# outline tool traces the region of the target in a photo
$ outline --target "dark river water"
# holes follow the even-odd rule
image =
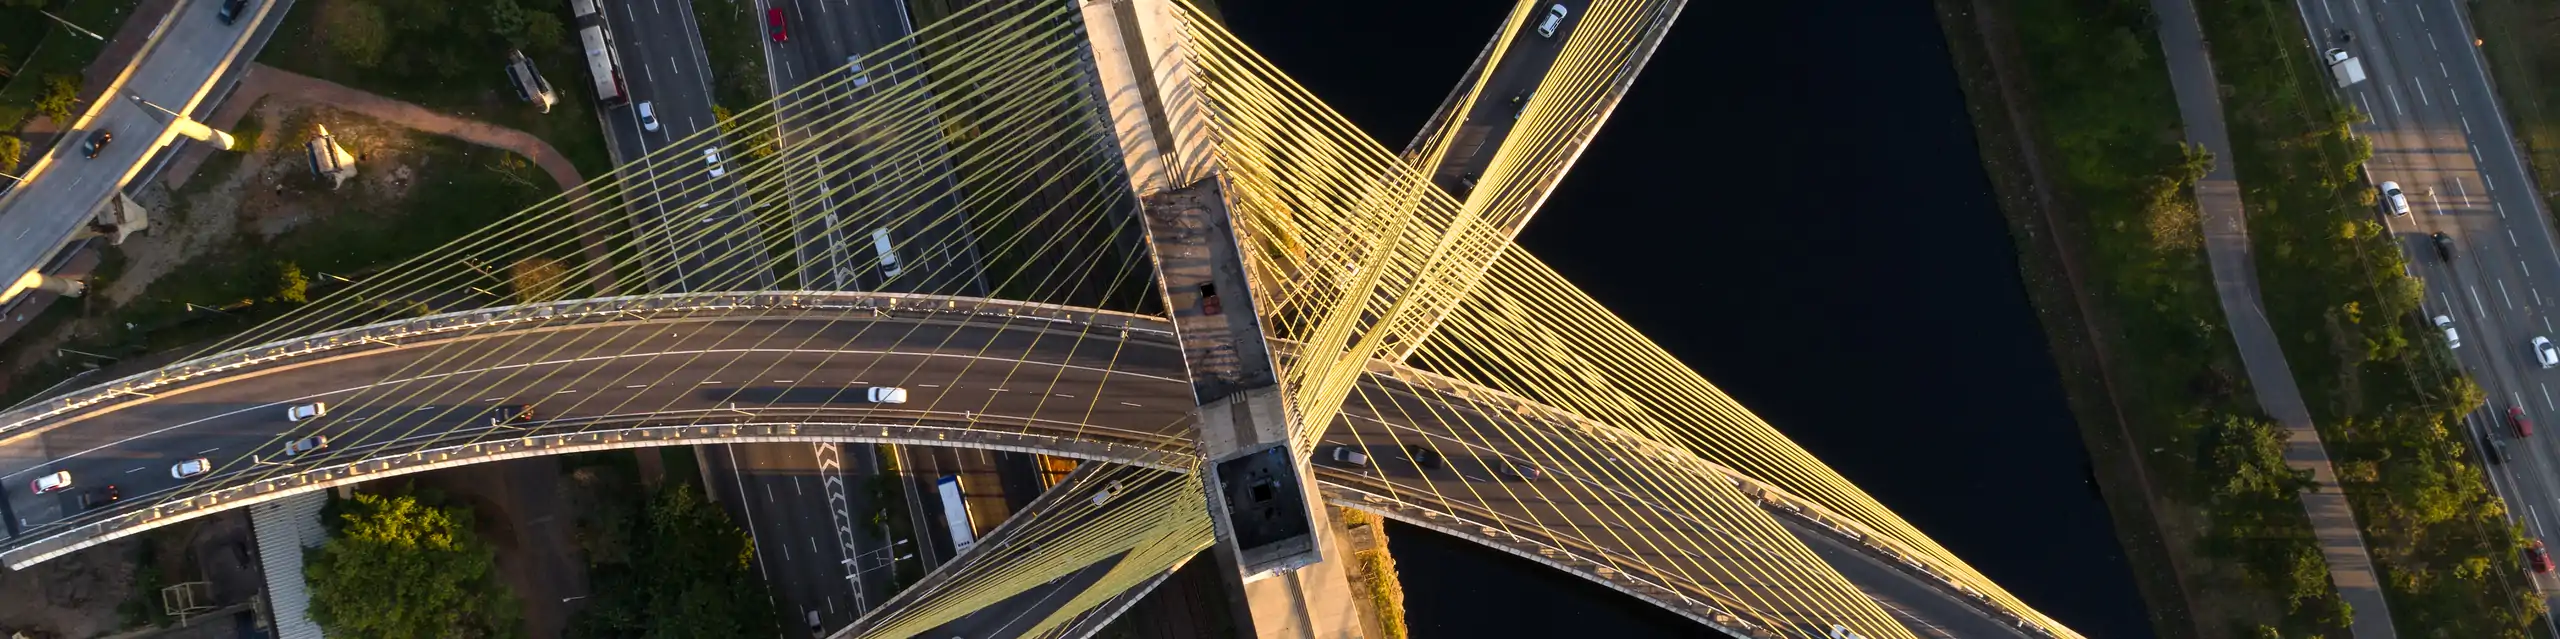
[[[2152,636],[2105,512],[2086,476],[2085,455],[2018,276],[2013,244],[1989,192],[1939,27],[1925,1],[1799,0],[1790,2],[1691,3],[1627,100],[1522,237],[1525,245],[1653,339],[1972,565],[2040,609],[2092,637]],[[1451,88],[1509,5],[1490,1],[1297,2],[1221,0],[1229,25],[1309,88],[1391,147],[1401,148]],[[1694,636],[1699,630],[1669,613],[1515,557],[1410,527],[1392,529],[1415,637]]]

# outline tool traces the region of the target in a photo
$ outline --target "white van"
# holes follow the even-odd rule
[[[875,229],[871,234],[880,259],[880,267],[885,277],[896,277],[904,271],[894,250],[894,246],[887,229]]]

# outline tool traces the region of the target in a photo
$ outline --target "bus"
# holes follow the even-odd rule
[[[949,475],[940,478],[937,483],[943,514],[953,544],[955,558],[975,545],[974,530],[963,497],[959,476]]]
[[[620,106],[629,102],[610,36],[602,26],[585,26],[578,31],[599,102],[607,106]]]
[[[600,14],[597,0],[572,0],[574,20],[599,102],[609,107],[627,104],[629,100],[605,17]]]

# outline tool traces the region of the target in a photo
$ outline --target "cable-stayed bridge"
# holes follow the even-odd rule
[[[59,496],[11,494],[1,555],[15,569],[163,524],[329,486],[496,459],[612,448],[763,441],[858,441],[1025,450],[1126,466],[1086,470],[970,552],[839,635],[913,636],[1038,588],[1075,587],[1036,610],[1026,636],[1085,633],[1203,548],[1242,554],[1247,578],[1292,573],[1325,553],[1239,523],[1240,497],[1268,489],[1408,521],[1526,556],[1742,637],[2077,636],[1971,569],[1510,242],[1679,10],[1679,0],[1591,1],[1557,37],[1550,67],[1514,113],[1464,114],[1402,156],[1375,142],[1193,8],[1156,0],[982,2],[890,49],[780,96],[723,128],[675,142],[617,173],[331,294],[178,363],[0,413],[0,472],[13,481],[63,469],[88,478],[131,473],[125,501],[81,513]],[[1436,181],[1471,118],[1511,118],[1500,141],[1470,147],[1464,200]],[[1529,43],[1544,5],[1522,2],[1496,48]],[[1229,468],[1271,454],[1281,461],[1246,490]],[[166,465],[202,455],[218,470],[191,481],[167,477]],[[533,421],[492,421],[494,406],[535,403]],[[328,416],[287,422],[284,406],[326,401]],[[908,388],[907,404],[865,402],[874,386]],[[1328,463],[1333,446],[1366,451],[1369,465]],[[1484,81],[1452,104],[1499,104]],[[288,457],[284,445],[316,434],[327,447]]]

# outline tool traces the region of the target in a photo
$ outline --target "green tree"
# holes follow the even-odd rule
[[[487,0],[485,10],[489,33],[505,40],[513,47],[524,48],[528,43],[527,28],[532,14],[524,9],[513,0]]]
[[[531,11],[527,16],[523,32],[525,42],[524,46],[536,48],[557,48],[567,41],[567,32],[564,25],[557,15],[549,12]]]
[[[309,281],[298,264],[291,262],[281,262],[278,267],[276,289],[271,297],[272,301],[298,304],[307,302]]]
[[[331,49],[350,63],[360,67],[371,68],[379,65],[390,46],[391,34],[382,9],[370,0],[340,0],[323,4],[320,9],[320,28]]]
[[[79,79],[76,75],[63,74],[47,75],[43,80],[44,91],[37,100],[36,109],[38,113],[58,124],[66,124],[72,121],[72,109],[77,103],[79,87]]]
[[[673,639],[698,637],[764,636],[780,632],[762,583],[752,571],[753,546],[748,536],[687,483],[673,483],[659,490],[638,513],[639,521],[629,563],[599,563],[591,574],[596,600],[573,620],[568,635],[574,637],[632,637]]]
[[[5,171],[14,174],[23,157],[23,140],[14,133],[0,133],[0,171]]]
[[[470,512],[462,509],[431,507],[410,496],[357,495],[344,507],[342,527],[304,568],[312,596],[310,615],[330,636],[363,639],[424,639],[450,637],[492,637],[513,635],[517,629],[517,610],[504,585],[495,580],[492,552],[472,533]]]

